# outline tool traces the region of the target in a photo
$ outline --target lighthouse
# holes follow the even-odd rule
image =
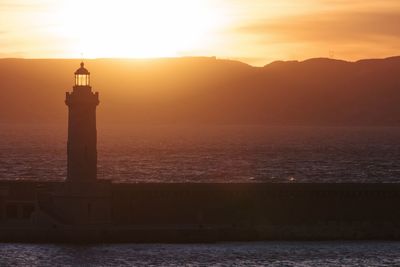
[[[67,175],[66,182],[61,184],[56,187],[52,195],[51,212],[65,223],[70,224],[82,224],[105,223],[109,222],[110,218],[110,194],[111,182],[108,180],[97,180],[97,146],[96,109],[99,103],[99,93],[93,92],[90,83],[90,73],[85,67],[83,61],[75,72],[75,82],[72,92],[67,92],[65,102],[68,107],[68,130],[67,153]]]
[[[82,61],[80,67],[75,72],[75,83],[72,92],[66,92],[66,97],[65,102],[68,107],[68,130],[67,153],[67,182],[92,182],[96,181],[97,175],[97,141],[96,118],[96,108],[99,103],[99,96],[98,92],[93,93],[90,83],[90,73],[85,67]]]

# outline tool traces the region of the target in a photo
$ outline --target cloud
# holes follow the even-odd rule
[[[336,13],[322,13],[283,17],[272,20],[264,20],[239,28],[239,32],[247,34],[252,34],[264,37],[277,42],[374,42],[384,38],[400,39],[400,12],[390,11],[384,12],[358,12]]]
[[[49,0],[34,0],[36,1],[30,0],[0,0],[0,16],[3,16],[8,14],[6,13],[19,12],[24,12],[28,13],[35,12],[43,10],[47,10],[48,6],[54,5],[54,1],[53,3]]]

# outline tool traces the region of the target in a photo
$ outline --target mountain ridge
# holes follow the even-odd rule
[[[198,57],[140,60],[132,59],[95,59],[85,60],[85,64],[91,73],[94,91],[100,91],[99,123],[163,123],[261,124],[308,125],[400,125],[400,108],[397,107],[400,100],[400,55],[381,59],[365,59],[352,62],[326,58],[315,58],[302,61],[276,61],[261,67],[256,67],[234,60],[218,59],[214,57]],[[72,91],[73,73],[79,66],[80,59],[0,59],[0,123],[38,123],[43,122],[64,123],[66,119],[66,108],[63,103],[66,91]]]

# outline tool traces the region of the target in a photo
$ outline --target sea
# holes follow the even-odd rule
[[[400,127],[313,127],[297,126],[293,127],[273,126],[198,126],[98,125],[98,179],[110,179],[117,182],[192,182],[196,183],[209,182],[325,182],[331,183],[354,182],[372,182],[387,183],[400,182]],[[67,130],[66,125],[39,124],[0,124],[0,179],[25,180],[63,180],[66,176],[66,160]]]
[[[172,266],[295,266],[319,266],[323,267],[336,266],[400,266],[400,243],[392,242],[337,242],[261,242],[239,243],[195,244],[103,244],[81,245],[41,244],[0,244],[0,266],[38,266],[42,267],[65,266]]]
[[[185,182],[192,183],[221,182],[225,183],[240,182],[333,183],[359,182],[400,183],[400,127],[331,127],[290,126],[184,125],[117,125],[98,125],[98,178],[131,183],[148,182]],[[88,245],[0,243],[0,266],[400,266],[400,242],[370,241],[351,242],[335,241],[331,242],[264,242],[197,244],[96,244]],[[0,179],[13,180],[62,181],[66,175],[66,152],[67,130],[66,125],[46,124],[0,124]]]

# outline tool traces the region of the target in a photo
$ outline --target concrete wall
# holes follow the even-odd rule
[[[102,182],[95,185],[84,185],[60,183],[0,182],[0,210],[4,214],[0,218],[0,239],[17,240],[13,237],[21,237],[23,242],[23,232],[27,231],[33,240],[67,240],[72,237],[76,240],[83,239],[104,241],[151,242],[174,242],[222,240],[310,239],[400,239],[400,184],[228,184],[114,184]],[[11,216],[7,210],[12,205],[16,207],[17,217]],[[46,215],[35,221],[34,214]],[[39,235],[47,230],[49,234],[45,236]]]
[[[112,219],[114,223],[129,224],[191,224],[195,223],[206,224],[226,224],[230,225],[255,224],[303,224],[333,221],[353,222],[358,221],[379,221],[400,222],[400,212],[398,208],[400,204],[400,186],[396,184],[141,184],[119,185],[112,185]]]

